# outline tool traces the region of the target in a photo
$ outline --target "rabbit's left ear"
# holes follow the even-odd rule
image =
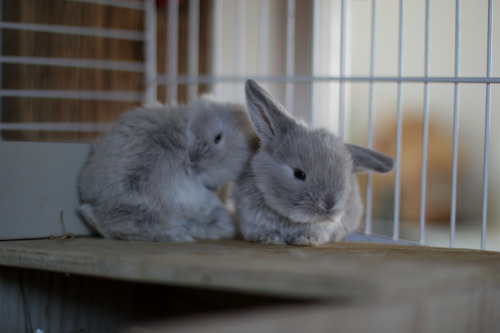
[[[394,163],[393,158],[383,154],[370,149],[355,145],[351,144],[345,144],[351,154],[353,162],[353,173],[356,173],[369,171],[373,171],[381,173],[386,173],[392,170]]]
[[[280,142],[288,131],[296,126],[296,122],[288,115],[286,110],[280,103],[253,80],[247,80],[245,88],[248,111],[249,117],[254,128],[257,134],[262,141],[267,144],[276,144]]]

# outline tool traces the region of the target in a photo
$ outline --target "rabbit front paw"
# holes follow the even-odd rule
[[[326,243],[330,241],[330,236],[326,233],[299,233],[291,236],[287,238],[287,244],[291,245],[304,246],[318,246]]]
[[[190,223],[189,227],[189,231],[192,236],[196,238],[205,239],[210,239],[217,240],[223,238],[230,238],[234,237],[235,233],[235,227],[234,223],[230,217],[227,213],[224,208],[217,208],[203,221],[198,221]]]
[[[282,234],[282,233],[277,230],[271,230],[271,231],[251,233],[246,233],[244,236],[247,241],[256,242],[254,243],[271,244],[286,244],[286,241]]]

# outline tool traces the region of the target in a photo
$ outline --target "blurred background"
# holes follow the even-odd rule
[[[246,78],[255,78],[283,103],[291,113],[316,127],[325,127],[354,143],[375,148],[394,157],[400,142],[400,186],[395,190],[396,172],[384,176],[373,175],[369,183],[371,195],[367,197],[370,232],[394,237],[394,220],[399,221],[397,235],[401,239],[441,246],[450,246],[450,220],[456,220],[455,247],[479,248],[481,244],[482,203],[486,108],[490,109],[489,168],[486,249],[500,250],[500,146],[500,103],[499,70],[500,0],[491,1],[491,70],[488,74],[488,1],[464,0],[414,1],[384,0],[212,0],[150,1],[154,6],[154,20],[147,19],[147,2],[139,0],[3,0],[1,6],[1,139],[6,141],[92,142],[123,112],[146,101],[144,91],[153,85],[155,98],[164,104],[187,103],[200,94],[211,93],[222,99],[244,101],[243,83]],[[423,134],[426,123],[428,127],[425,211],[422,216],[421,199]],[[148,38],[154,38],[154,57],[147,56]],[[453,159],[456,159],[456,200],[453,196]],[[494,79],[490,85],[491,101],[486,98],[488,75]],[[453,153],[454,122],[456,121],[457,155]],[[420,220],[425,220],[425,238],[421,236]],[[146,34],[148,23],[154,25],[154,31]],[[147,73],[152,67],[157,75],[152,78]],[[361,176],[362,187],[366,189],[366,176]]]

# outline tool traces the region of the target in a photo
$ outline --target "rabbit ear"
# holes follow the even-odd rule
[[[356,173],[369,171],[373,171],[381,173],[385,173],[391,171],[394,164],[394,160],[388,156],[370,149],[351,144],[346,144],[346,146],[350,152],[352,156],[353,162],[353,173]]]
[[[259,137],[262,141],[271,142],[275,140],[281,140],[284,135],[295,123],[293,119],[288,116],[284,107],[253,80],[247,80],[245,89],[247,106],[250,119]]]

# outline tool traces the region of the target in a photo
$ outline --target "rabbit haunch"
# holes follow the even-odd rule
[[[221,201],[214,192],[225,183],[237,179],[254,149],[255,135],[242,106],[219,102],[205,96],[191,105],[168,108],[162,107],[146,107],[133,109],[123,114],[110,131],[94,144],[87,161],[79,175],[79,191],[81,203],[79,211],[86,221],[104,237],[121,239],[155,241],[191,241],[195,238],[211,238],[232,237],[236,229]]]
[[[260,148],[250,160],[236,185],[234,194],[239,225],[244,238],[251,241],[267,243],[283,243],[301,245],[316,245],[340,239],[347,234],[355,231],[360,225],[363,209],[355,173],[367,171],[387,172],[392,169],[393,159],[387,156],[366,148],[344,143],[341,139],[324,129],[313,129],[291,117],[277,101],[253,81],[249,80],[246,85],[247,110],[252,124],[260,140]]]

